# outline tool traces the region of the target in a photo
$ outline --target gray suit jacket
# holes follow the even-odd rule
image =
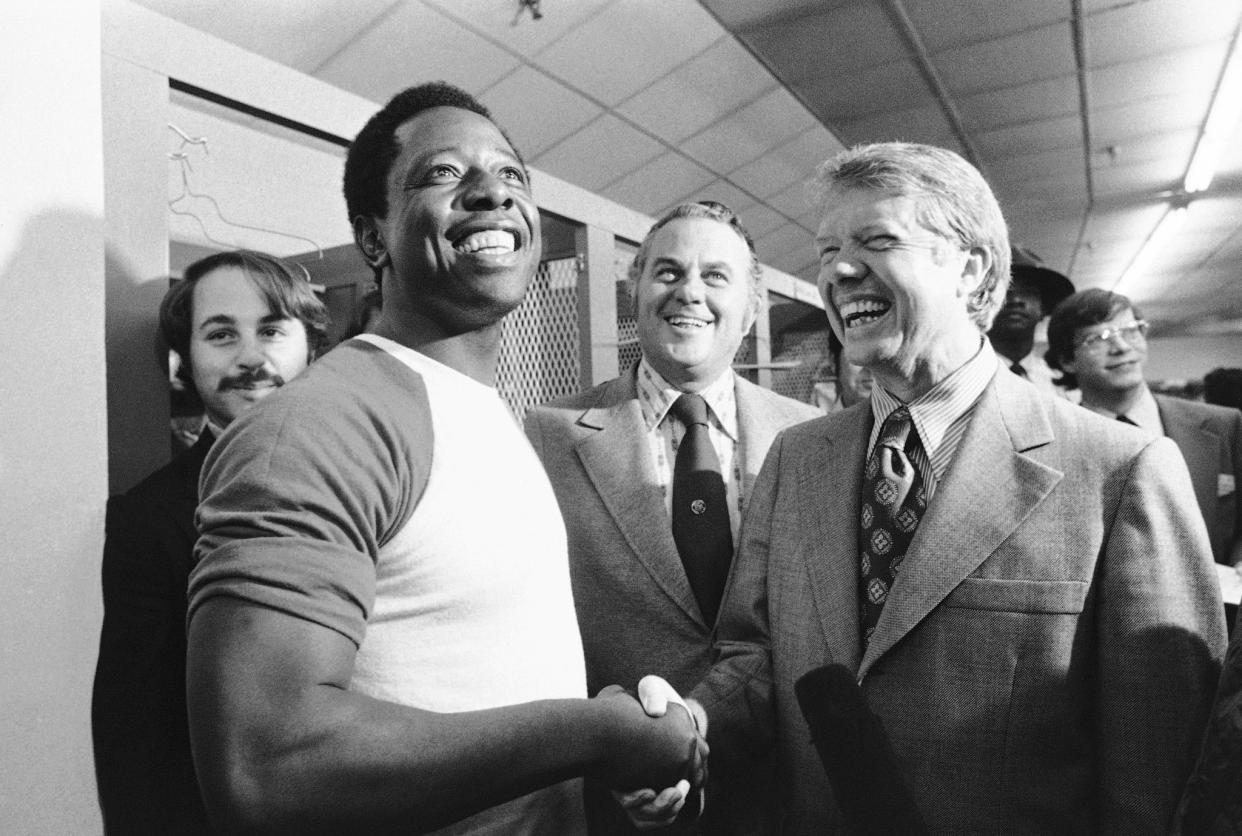
[[[632,689],[644,674],[660,674],[682,693],[700,681],[710,662],[711,626],[704,621],[689,585],[671,533],[671,523],[649,454],[636,389],[634,367],[626,374],[579,394],[533,409],[526,416],[526,432],[544,464],[562,508],[568,533],[571,575],[586,661],[589,692],[616,683]],[[773,440],[780,429],[823,414],[813,407],[776,394],[735,376],[744,497],[750,497],[756,475]],[[724,813],[724,798],[709,800],[708,811]],[[712,774],[729,772],[726,766],[713,758]],[[596,813],[588,805],[594,832],[601,832]]]
[[[1009,374],[997,374],[984,394],[918,531],[867,651],[861,651],[858,623],[858,492],[872,416],[865,405],[790,429],[775,442],[751,498],[736,564],[717,630],[718,661],[694,694],[709,710],[711,754],[776,738],[784,833],[835,833],[841,822],[793,692],[794,681],[810,669],[835,661],[857,672],[868,702],[881,719],[894,748],[899,771],[934,833],[1152,833],[1165,831],[1194,756],[1220,666],[1226,636],[1208,542],[1181,457],[1168,439],[1154,439],[1047,396]]]
[[[1239,522],[1242,518],[1242,496],[1238,490],[1237,479],[1242,476],[1242,410],[1188,401],[1177,398],[1155,395],[1156,400],[1166,435],[1177,443],[1186,461],[1197,500],[1209,532],[1213,553],[1217,562],[1231,563],[1230,557],[1239,539]]]

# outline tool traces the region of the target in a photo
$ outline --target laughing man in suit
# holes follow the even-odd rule
[[[1073,294],[1057,307],[1049,324],[1048,363],[1062,372],[1061,385],[1081,388],[1083,406],[1108,418],[1131,423],[1152,434],[1167,436],[1177,443],[1188,466],[1198,503],[1208,529],[1216,562],[1234,567],[1242,562],[1242,498],[1237,489],[1237,477],[1242,474],[1242,411],[1150,393],[1145,381],[1143,368],[1147,358],[1146,323],[1127,297],[1102,289],[1092,289]]]
[[[761,306],[761,272],[752,242],[735,214],[719,203],[685,203],[666,214],[648,232],[631,267],[642,359],[620,376],[577,395],[532,410],[526,417],[527,433],[545,465],[561,505],[568,532],[573,588],[586,657],[589,692],[615,682],[632,687],[643,674],[658,673],[677,689],[687,690],[701,679],[710,661],[711,635],[744,505],[768,448],[779,430],[821,414],[816,409],[747,382],[730,365]],[[709,435],[720,466],[729,511],[721,524],[729,542],[712,559],[718,562],[711,578],[697,586],[688,577],[671,522],[677,453],[687,430],[672,405],[685,393],[701,394],[708,407]],[[762,796],[736,791],[711,793],[702,825],[707,833],[753,832]],[[588,796],[592,833],[632,832],[615,803],[605,796]],[[712,775],[726,775],[730,767],[713,757]]]
[[[706,710],[713,758],[775,733],[784,831],[797,834],[842,832],[842,817],[796,701],[793,683],[810,670],[834,662],[849,668],[892,743],[897,780],[904,783],[932,833],[1153,833],[1166,831],[1204,726],[1226,638],[1208,543],[1184,464],[1173,442],[1118,426],[1004,374],[984,334],[1004,297],[1010,256],[1006,227],[993,193],[977,171],[953,152],[922,145],[883,143],[850,149],[820,166],[819,287],[848,360],[870,369],[877,381],[870,402],[788,429],[774,443],[750,499],[738,556],[717,627],[717,661],[693,695]]]
[[[210,832],[191,761],[186,701],[186,590],[197,533],[194,520],[200,471],[213,441],[235,417],[305,370],[325,334],[329,316],[303,272],[272,256],[250,250],[211,254],[186,268],[183,280],[169,290],[160,307],[160,333],[179,359],[177,377],[197,393],[207,411],[207,425],[192,446],[124,495],[115,497],[108,503],[102,575],[105,613],[91,708],[97,778],[107,833],[181,834]]]

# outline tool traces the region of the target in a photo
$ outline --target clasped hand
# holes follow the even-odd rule
[[[624,769],[627,762],[633,773],[612,776],[620,780],[607,780],[608,785],[627,792],[614,791],[614,796],[634,825],[643,830],[658,828],[672,823],[693,793],[698,793],[701,808],[703,788],[706,782],[708,748],[705,738],[707,718],[701,707],[692,701],[687,704],[667,682],[658,676],[646,676],[639,682],[638,697],[642,713],[625,744],[626,752],[616,759],[617,769]],[[599,698],[633,700],[620,686],[610,686],[600,691]]]

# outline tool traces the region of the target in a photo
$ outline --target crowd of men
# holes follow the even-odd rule
[[[328,320],[304,273],[262,253],[221,253],[191,265],[161,308],[160,330],[208,415],[195,446],[110,505],[104,561],[105,616],[93,706],[97,776],[108,833],[277,832],[430,832],[447,834],[792,833],[1196,833],[1242,820],[1242,643],[1228,642],[1219,580],[1242,560],[1235,475],[1242,470],[1242,412],[1153,397],[1143,380],[1147,325],[1125,296],[1074,287],[1011,242],[999,205],[980,173],[952,151],[907,142],[860,145],[817,168],[819,282],[848,408],[827,414],[749,383],[731,365],[765,298],[756,248],[738,215],[713,200],[677,205],[651,226],[629,270],[642,357],[614,380],[531,410],[520,428],[495,389],[502,319],[522,302],[540,258],[540,223],[524,159],[483,106],[459,88],[434,82],[399,93],[358,134],[345,161],[345,196],[357,246],[380,288],[352,337],[314,360]],[[1035,326],[1049,314],[1046,365],[1033,352]],[[1054,391],[1081,387],[1081,407]]]

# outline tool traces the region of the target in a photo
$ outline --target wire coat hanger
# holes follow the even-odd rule
[[[168,152],[169,159],[180,164],[182,192],[168,201],[169,210],[174,214],[192,218],[208,241],[227,248],[237,248],[235,243],[220,240],[212,235],[201,217],[191,209],[178,207],[179,203],[200,199],[210,204],[221,223],[235,228],[275,235],[304,242],[315,248],[317,260],[323,260],[323,250],[319,243],[308,237],[271,228],[244,223],[230,219],[223,212],[217,200],[209,194],[195,191],[191,183],[192,164],[186,147],[190,145],[202,146],[204,154],[210,154],[206,137],[192,137],[171,122],[166,125],[182,139],[176,151]]]

